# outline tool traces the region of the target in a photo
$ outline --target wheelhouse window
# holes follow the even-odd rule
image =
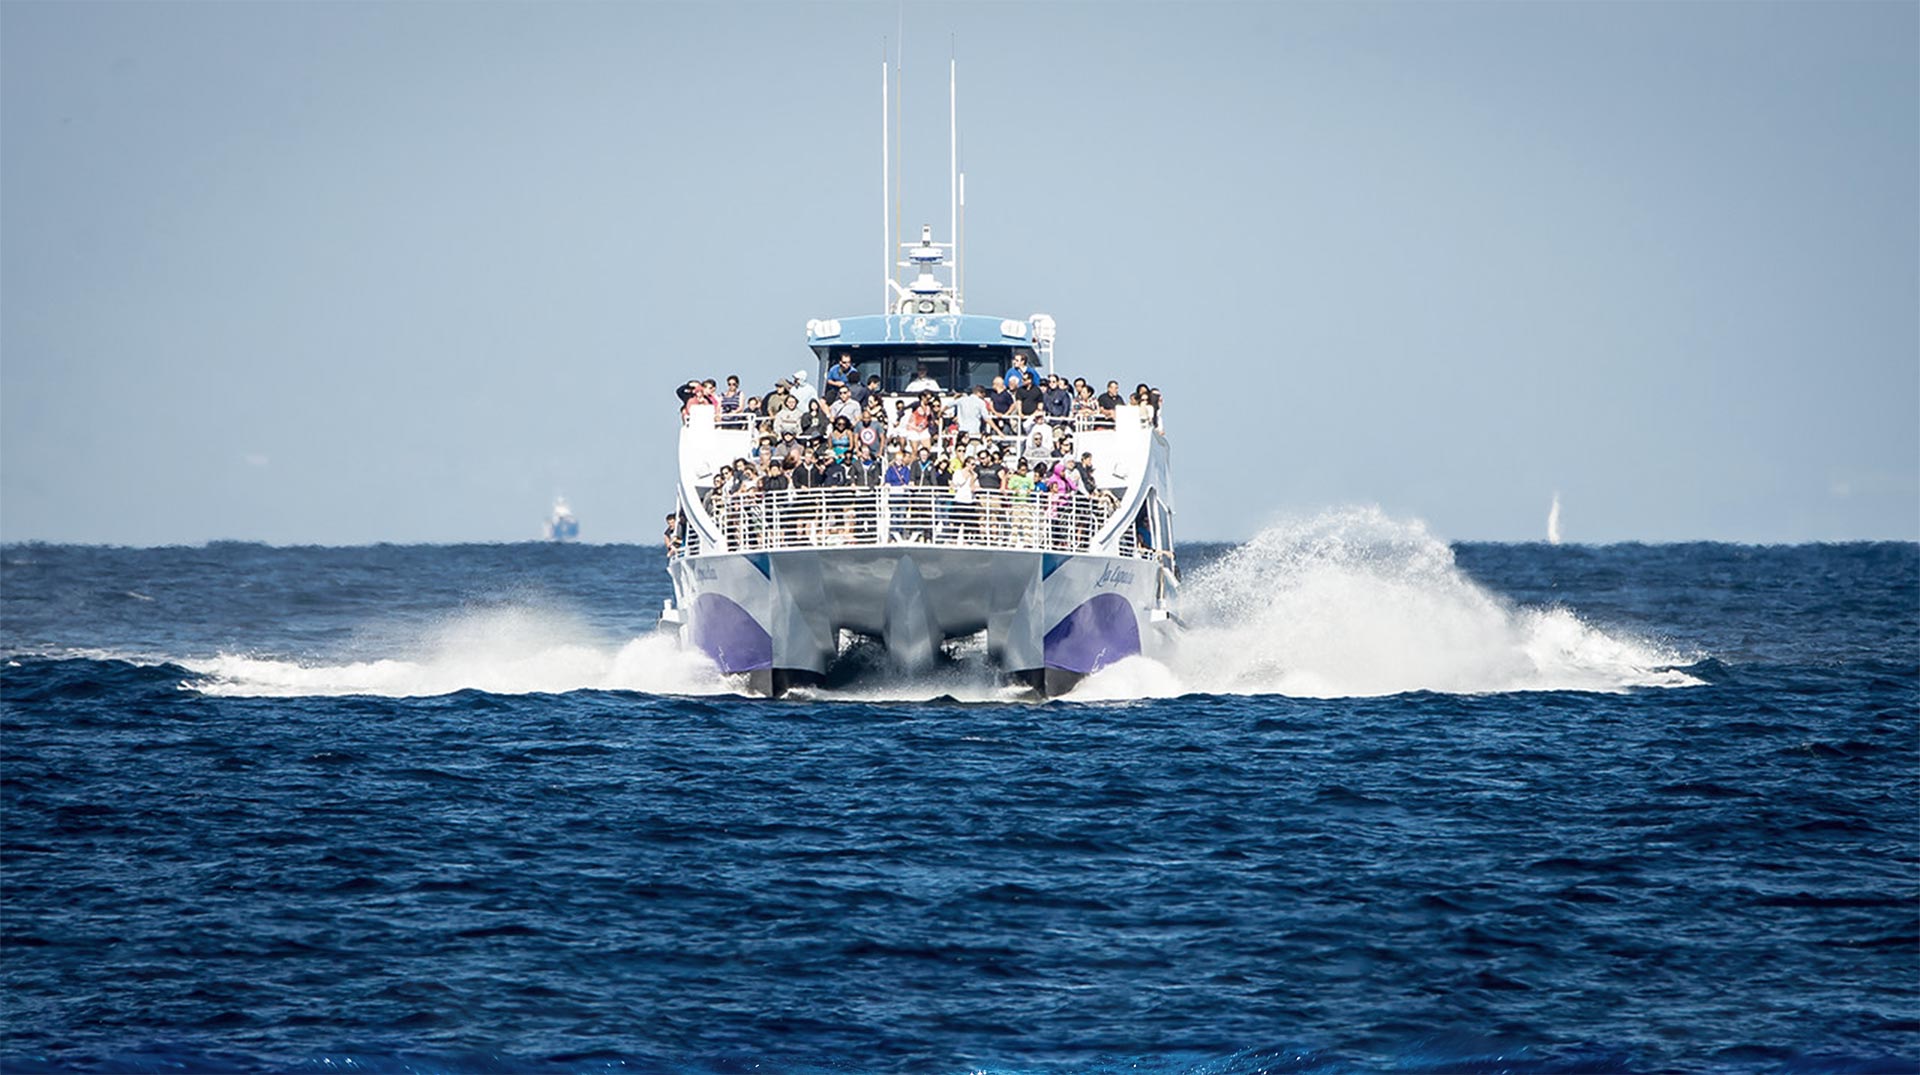
[[[1011,366],[1014,353],[1025,354],[1030,365],[1039,365],[1031,348],[983,345],[937,346],[868,346],[824,349],[822,357],[826,366],[837,365],[842,353],[851,353],[862,384],[871,375],[880,375],[884,392],[899,393],[916,378],[918,369],[924,365],[928,375],[945,390],[968,389],[976,385],[990,386],[993,379]]]

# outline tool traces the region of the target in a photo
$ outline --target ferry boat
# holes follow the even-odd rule
[[[1084,677],[1132,655],[1160,655],[1173,645],[1179,626],[1169,445],[1153,405],[1076,413],[1071,420],[1074,454],[1090,453],[1094,492],[1051,492],[1042,498],[1010,491],[914,485],[843,485],[715,495],[715,482],[732,463],[753,457],[759,442],[753,420],[696,398],[683,407],[678,453],[677,511],[668,524],[668,566],[674,589],[661,621],[755,693],[773,696],[823,676],[839,655],[865,639],[879,644],[902,671],[923,670],[957,649],[978,644],[1006,680],[1048,697],[1065,693]],[[805,334],[824,390],[832,368],[863,388],[875,377],[889,416],[936,384],[943,396],[987,385],[1018,363],[1053,374],[1055,324],[1047,315],[1013,318],[964,313],[958,252],[964,184],[954,150],[952,243],[936,243],[924,226],[917,243],[895,242],[891,222],[882,222],[887,264],[881,313],[808,321]],[[887,67],[882,64],[882,197],[886,204]],[[1096,387],[1115,377],[1104,359],[1083,372]],[[1021,439],[1008,430],[994,446],[1017,451]]]
[[[983,489],[962,501],[951,488],[905,485],[815,487],[714,499],[712,485],[724,466],[754,456],[758,435],[747,420],[698,402],[685,408],[678,451],[678,538],[670,543],[669,570],[675,591],[662,620],[728,674],[743,674],[750,692],[774,696],[819,677],[856,636],[877,641],[904,671],[925,669],[950,647],[983,637],[987,658],[1007,679],[1049,697],[1065,693],[1082,678],[1130,655],[1164,653],[1178,628],[1169,442],[1146,406],[1121,405],[1112,416],[1080,414],[1072,423],[1075,453],[1091,453],[1097,493],[1039,498]],[[947,244],[933,244],[924,228],[921,243],[907,250],[908,262],[922,270],[888,313],[809,321],[806,333],[821,383],[849,355],[859,384],[877,375],[890,416],[917,378],[930,378],[946,391],[987,384],[1021,360],[1052,373],[1054,324],[1044,314],[1020,319],[964,313],[955,287],[929,270],[952,265]]]

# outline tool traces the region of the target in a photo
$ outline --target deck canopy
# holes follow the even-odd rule
[[[859,382],[878,374],[884,392],[899,393],[916,377],[919,366],[945,390],[964,389],[976,385],[990,385],[993,377],[1007,370],[1015,354],[1024,354],[1029,364],[1042,369],[1044,364],[1032,321],[960,314],[898,315],[868,315],[808,322],[809,344],[819,359],[823,380],[828,366],[837,365],[842,352],[852,356]]]

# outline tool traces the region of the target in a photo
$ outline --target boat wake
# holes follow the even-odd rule
[[[475,690],[499,694],[563,693],[580,690],[619,690],[676,695],[712,695],[736,692],[737,682],[720,674],[702,654],[682,650],[671,636],[653,633],[623,642],[609,642],[567,616],[548,609],[501,608],[458,615],[422,635],[405,656],[338,663],[316,663],[238,655],[177,662],[200,677],[185,686],[210,695],[266,697],[373,695],[391,697],[426,697]]]
[[[1417,521],[1396,521],[1376,509],[1353,509],[1274,526],[1188,576],[1182,592],[1183,616],[1191,627],[1170,661],[1129,658],[1085,680],[1066,700],[1103,702],[1201,693],[1329,698],[1389,695],[1417,691],[1469,694],[1527,691],[1609,691],[1697,685],[1680,667],[1697,661],[1644,639],[1588,625],[1572,609],[1516,606],[1473,581],[1455,562],[1451,548]],[[684,651],[666,634],[611,641],[552,609],[506,608],[458,615],[401,647],[402,655],[338,663],[315,663],[242,655],[179,662],[197,675],[185,685],[206,694],[236,696],[434,696],[468,690],[513,694],[616,690],[672,695],[744,694],[744,680],[721,674],[698,652]],[[873,649],[854,646],[818,686],[796,692],[797,698],[876,703],[947,699],[971,703],[1006,702],[1022,695],[999,684],[984,654],[966,646],[932,670],[904,677]]]
[[[1121,662],[1084,681],[1071,699],[1110,700],[1194,693],[1275,694],[1317,698],[1387,695],[1419,691],[1466,694],[1530,691],[1606,691],[1698,685],[1701,681],[1676,668],[1697,661],[1649,641],[1592,627],[1570,609],[1515,606],[1472,580],[1456,563],[1452,549],[1418,521],[1396,521],[1373,507],[1326,513],[1304,522],[1275,525],[1190,576],[1181,590],[1183,616],[1191,627],[1167,665],[1140,658]]]

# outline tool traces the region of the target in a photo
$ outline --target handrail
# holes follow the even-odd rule
[[[772,416],[763,413],[753,414],[741,409],[722,411],[717,405],[699,404],[695,406],[713,406],[711,425],[715,429],[745,432],[755,436],[772,433]],[[1126,424],[1095,409],[1086,409],[1076,406],[1068,415],[1048,418],[1056,429],[1084,432],[1089,430],[1123,428]],[[890,394],[881,396],[887,416],[885,420],[889,438],[903,436],[903,428],[894,421],[894,404],[899,401],[916,402],[919,396],[911,394]],[[953,418],[952,401],[945,397],[941,398],[941,430],[929,433],[932,441],[952,443],[945,427]],[[1141,427],[1151,427],[1151,413],[1145,408],[1140,408],[1135,420]],[[1017,434],[987,434],[993,439],[1010,443],[1021,439]],[[693,424],[690,412],[684,407],[679,421],[683,427]],[[1005,416],[997,416],[994,421],[1001,421]]]
[[[978,490],[969,501],[958,499],[950,489],[933,486],[884,486],[785,489],[767,494],[735,494],[709,506],[720,541],[704,547],[697,527],[686,527],[685,539],[671,554],[677,558],[709,552],[752,552],[797,549],[918,545],[1076,553],[1091,552],[1099,525],[1110,518],[1116,507],[1110,496],[1030,494],[1001,490]],[[1121,533],[1118,554],[1152,560],[1155,551],[1140,544],[1131,526]]]

